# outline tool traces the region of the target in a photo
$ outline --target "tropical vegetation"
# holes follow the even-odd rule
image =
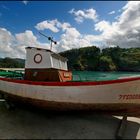
[[[119,46],[115,47],[106,48],[100,49],[99,47],[93,46],[89,46],[91,47],[87,47],[76,49],[74,49],[66,51],[60,53],[61,55],[68,58],[68,66],[70,70],[79,70],[84,71],[82,70],[93,71],[140,71],[140,48],[120,48]],[[25,60],[16,58],[15,59],[9,58],[1,58],[0,61],[0,67],[15,68],[23,68],[25,64]]]

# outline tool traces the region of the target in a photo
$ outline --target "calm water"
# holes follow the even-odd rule
[[[99,72],[95,71],[97,72],[93,71],[72,71],[73,77],[73,81],[99,81],[112,80],[119,79],[125,77],[133,77],[137,76],[140,77],[140,72]],[[25,72],[23,71],[19,71],[15,73],[16,72],[10,72],[0,71],[0,76],[12,77],[12,76],[16,77],[14,76],[18,77],[23,76],[20,74]]]
[[[71,72],[73,73],[73,80],[76,81],[99,81],[112,80],[119,79],[123,77],[131,77],[129,76],[133,77],[137,76],[140,77],[140,72],[103,72],[87,71],[75,71]]]

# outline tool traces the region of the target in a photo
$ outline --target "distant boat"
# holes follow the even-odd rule
[[[5,96],[8,101],[14,102],[30,104],[43,108],[47,109],[60,110],[94,110],[111,111],[115,114],[120,112],[126,115],[140,115],[140,76],[130,77],[122,77],[119,79],[110,80],[102,81],[73,81],[72,72],[68,71],[67,64],[67,59],[49,50],[31,47],[26,47],[27,52],[25,68],[25,75],[21,79],[1,77],[0,80],[0,92]]]

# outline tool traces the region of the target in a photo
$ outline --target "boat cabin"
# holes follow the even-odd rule
[[[26,50],[26,54],[25,71],[25,80],[38,81],[59,81],[61,82],[68,81],[72,80],[72,73],[69,71],[68,70],[67,63],[68,59],[63,57],[60,55],[49,50],[40,48],[31,47],[27,47]]]

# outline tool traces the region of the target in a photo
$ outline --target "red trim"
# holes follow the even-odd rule
[[[4,78],[0,78],[0,80],[10,82],[24,84],[35,85],[50,86],[86,86],[95,85],[93,86],[98,85],[103,85],[110,84],[121,83],[133,81],[138,80],[140,80],[140,77],[136,77],[134,78],[119,79],[115,80],[105,81],[89,82],[42,82],[36,81],[38,82],[34,81],[20,80],[19,80]]]

